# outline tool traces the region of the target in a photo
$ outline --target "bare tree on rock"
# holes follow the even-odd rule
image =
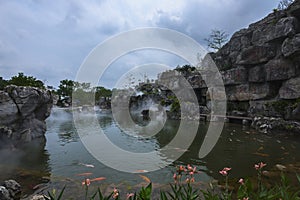
[[[228,41],[228,37],[229,35],[224,31],[216,29],[212,29],[209,38],[206,38],[205,40],[207,43],[208,47],[217,51]]]

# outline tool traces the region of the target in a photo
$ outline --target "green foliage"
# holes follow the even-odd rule
[[[214,193],[209,190],[205,191],[206,190],[203,190],[201,191],[205,199],[206,200],[219,200],[220,199],[218,195]]]
[[[136,87],[136,90],[139,91],[143,92],[146,95],[153,95],[151,94],[155,95],[159,94],[159,89],[158,89],[156,84],[152,83],[143,83]]]
[[[108,98],[112,96],[112,91],[103,87],[100,86],[92,88],[91,87],[90,83],[82,83],[76,82],[72,80],[65,79],[60,81],[59,89],[57,90],[57,94],[58,94],[60,98],[69,97],[75,96],[73,97],[80,102],[76,102],[82,105],[89,104],[93,103],[93,100],[98,100],[102,97]]]
[[[269,110],[273,110],[278,113],[282,115],[284,115],[285,114],[288,107],[293,105],[290,103],[292,102],[290,102],[286,100],[277,100],[279,101],[271,102],[267,103],[266,106]]]
[[[94,88],[93,88],[95,92],[95,99],[98,100],[102,97],[103,97],[107,98],[112,96],[112,91],[108,89],[104,88],[106,87],[99,86]]]
[[[8,85],[7,80],[4,80],[1,76],[0,79],[0,90],[1,90],[5,89],[3,88]]]
[[[147,187],[145,189],[143,186],[138,194],[138,199],[141,200],[149,200],[151,199],[152,187],[152,183],[149,183]]]
[[[57,197],[56,196],[56,191],[54,188],[51,193],[49,191],[48,194],[49,197],[45,196],[43,197],[47,200],[61,200],[62,198],[62,196],[65,190],[66,186],[65,185]]]
[[[45,89],[44,83],[40,80],[39,80],[32,76],[27,76],[20,72],[17,76],[15,76],[11,77],[11,79],[5,82],[2,82],[7,85],[25,86],[36,87],[36,88]]]
[[[175,97],[171,105],[170,111],[173,112],[180,112],[180,104],[178,99],[176,98]]]
[[[228,37],[229,35],[224,31],[216,29],[212,29],[209,38],[206,38],[205,40],[207,43],[208,47],[214,50],[218,50],[221,49],[224,44],[228,41]]]
[[[167,195],[162,192],[161,195],[161,197],[168,199],[177,200],[193,200],[198,199],[199,195],[198,190],[193,188],[189,182],[187,185],[183,185],[173,184],[175,185],[170,184],[171,190],[171,192],[167,192]]]
[[[65,96],[71,97],[73,92],[74,87],[78,84],[71,80],[65,79],[66,80],[62,80],[60,81],[59,90],[58,88],[57,92],[60,97],[67,97]]]
[[[297,186],[291,184],[283,173],[281,175],[281,181],[277,184],[275,183],[271,186],[266,186],[261,182],[261,178],[258,178],[260,183],[257,188],[252,185],[253,183],[248,179],[243,180],[239,181],[240,185],[234,194],[231,192],[226,191],[221,192],[215,191],[212,184],[210,189],[204,190],[200,190],[197,188],[192,186],[191,182],[189,181],[186,183],[182,183],[180,179],[184,176],[185,172],[190,181],[194,176],[190,176],[191,172],[199,173],[196,169],[188,165],[188,168],[180,166],[177,170],[176,176],[174,175],[175,183],[170,184],[170,191],[160,191],[160,200],[194,200],[198,199],[213,200],[249,199],[262,200],[276,200],[280,199],[285,200],[300,200],[300,193],[299,189],[300,185],[300,176],[296,175],[298,182]],[[99,188],[92,196],[88,196],[88,191],[89,187],[86,181],[85,187],[86,191],[85,195],[85,199],[94,200],[101,200],[120,199],[119,191],[116,189],[107,196],[104,195]],[[144,188],[143,186],[138,193],[132,193],[127,195],[127,200],[150,200],[152,193],[152,183],[150,183]],[[65,189],[65,186],[60,193],[56,196],[56,189],[51,192],[47,192],[49,197],[44,196],[46,200],[61,200]],[[256,170],[260,176],[262,167]],[[226,184],[227,186],[227,179]]]
[[[257,199],[262,200],[266,199],[271,200],[285,199],[292,200],[300,200],[300,193],[299,189],[297,189],[300,185],[300,176],[296,175],[298,179],[299,185],[295,187],[291,185],[289,181],[283,173],[281,175],[281,179],[280,183],[275,185],[272,187],[267,187],[261,183],[261,184],[258,185],[258,189],[256,191],[252,185],[251,180],[250,182],[247,178],[245,181],[238,189],[237,194],[238,199],[242,199],[248,197],[250,198],[248,199]]]
[[[196,71],[196,68],[193,66],[189,65],[185,65],[181,67],[179,66],[178,66],[174,69],[179,72],[191,72]]]
[[[94,193],[90,199],[91,200],[95,200],[98,194],[98,196],[99,200],[107,200],[111,199],[111,198],[113,194],[113,192],[109,193],[111,194],[107,196],[103,196],[102,192],[101,192],[100,188],[98,188],[96,193]]]

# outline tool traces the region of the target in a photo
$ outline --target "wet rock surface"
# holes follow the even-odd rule
[[[33,139],[43,137],[46,130],[45,120],[50,114],[53,102],[52,94],[48,91],[30,87],[26,87],[10,85],[6,87],[3,91],[0,91],[0,144],[5,144],[9,141],[15,141],[28,142]]]
[[[2,186],[0,186],[0,199],[3,200],[19,200],[21,195],[21,187],[19,183],[14,180],[7,180],[3,182]]]

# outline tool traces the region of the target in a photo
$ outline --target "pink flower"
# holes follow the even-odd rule
[[[181,172],[186,171],[185,167],[181,165],[179,166],[179,170],[177,171]]]
[[[116,199],[119,195],[119,193],[117,189],[115,188],[114,188],[112,197],[114,198],[112,199]]]
[[[197,171],[196,167],[193,168],[189,163],[187,166],[187,170],[188,170],[190,175],[192,175],[197,172]]]
[[[88,187],[91,183],[91,180],[89,179],[84,179],[86,180],[82,182],[82,185],[87,185]]]
[[[244,179],[242,178],[240,178],[238,182],[239,183],[242,185],[244,185]]]
[[[177,180],[177,175],[178,174],[174,173],[173,178],[176,183]]]
[[[227,167],[226,167],[222,170],[226,171],[230,171],[232,169]]]
[[[134,193],[131,193],[127,194],[127,199],[128,199],[134,196]]]
[[[196,167],[194,167],[193,170],[194,174],[196,171]]]
[[[229,173],[226,172],[228,171],[223,170],[219,171],[220,174],[224,176],[225,176]]]
[[[222,168],[224,169],[218,172],[222,175],[225,176],[229,173],[227,172],[231,170],[231,168],[225,167],[226,168]]]
[[[249,200],[249,197],[244,197],[243,200]]]
[[[259,163],[254,165],[254,168],[257,170],[259,170],[266,166],[268,164],[266,164],[262,162]]]

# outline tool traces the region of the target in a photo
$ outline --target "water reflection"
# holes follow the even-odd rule
[[[227,166],[233,168],[229,176],[233,178],[246,177],[256,174],[253,168],[254,163],[262,161],[267,163],[269,168],[276,164],[283,164],[295,163],[300,160],[300,141],[292,138],[278,137],[271,137],[259,134],[250,128],[236,124],[226,124],[219,140],[217,144],[211,152],[203,159],[199,159],[198,154],[208,127],[209,123],[200,123],[197,135],[190,146],[183,145],[179,143],[169,148],[167,153],[160,150],[174,139],[179,127],[179,122],[175,120],[168,120],[161,131],[157,134],[151,137],[141,137],[128,134],[120,129],[117,123],[115,123],[111,114],[97,114],[97,121],[110,141],[120,148],[129,151],[138,153],[155,151],[160,155],[161,159],[166,159],[172,156],[170,153],[179,153],[183,155],[170,166],[157,171],[145,174],[154,182],[163,183],[168,183],[172,180],[172,176],[174,172],[174,165],[181,164],[192,164],[197,166],[204,172],[198,175],[197,180],[208,181],[213,178],[220,179],[219,170]],[[90,172],[94,178],[103,176],[107,178],[102,184],[119,183],[125,183],[129,185],[133,185],[142,182],[141,178],[135,174],[121,172],[108,167],[94,158],[85,148],[80,139],[74,126],[72,115],[68,110],[62,109],[54,109],[51,115],[47,120],[47,132],[46,134],[47,142],[37,140],[21,148],[14,151],[8,149],[0,151],[1,160],[0,167],[0,179],[14,178],[22,183],[28,190],[35,185],[45,181],[45,177],[51,177],[51,184],[55,184],[64,180],[73,180],[80,185],[82,178],[75,174]],[[82,122],[85,126],[87,135],[91,135],[96,134],[91,125],[91,116],[84,113]],[[184,144],[187,137],[182,135],[179,140]],[[116,156],[107,151],[103,148],[102,153],[112,156]],[[116,165],[126,161],[126,158],[121,158]],[[189,134],[189,127],[185,127],[186,136]],[[95,167],[86,167],[91,165]]]
[[[184,154],[173,164],[185,164],[190,163],[200,167],[210,176],[216,178],[220,178],[218,172],[222,168],[226,166],[232,167],[232,177],[248,176],[256,173],[252,166],[255,162],[263,161],[269,163],[269,165],[289,163],[293,162],[300,158],[298,152],[300,145],[299,141],[292,141],[287,138],[277,138],[259,134],[247,126],[243,126],[238,124],[226,124],[224,128],[221,136],[217,144],[211,152],[204,159],[199,159],[198,154],[200,148],[207,131],[209,123],[201,122],[197,134],[190,146],[186,145],[188,141],[185,141],[190,131],[188,125],[185,129],[186,135],[180,136],[179,142],[167,149],[167,152],[160,150],[171,142],[175,137],[179,127],[178,121],[174,120],[167,120],[161,131],[157,134],[151,137],[143,137],[142,133],[127,134],[128,130],[131,130],[124,119],[122,126],[127,128],[126,132],[120,129],[119,124],[115,123],[111,114],[99,114],[97,119],[105,134],[112,143],[125,150],[138,153],[157,151],[160,155],[162,159],[172,158],[173,154]],[[59,131],[63,130],[73,134],[67,134],[68,140],[80,143],[72,125],[64,121],[60,126]],[[85,124],[87,134],[93,134],[93,127],[90,127],[90,116],[86,115],[81,122]],[[141,120],[142,116],[135,116],[136,121]],[[54,126],[50,126],[49,132],[55,128]],[[60,133],[58,138],[64,138]],[[59,142],[64,143],[64,140],[60,139]],[[105,153],[110,153],[103,150],[101,150]]]
[[[45,145],[46,143],[44,138],[36,139],[29,143],[16,147],[12,149],[11,148],[1,149],[0,152],[1,163],[0,164],[0,180],[14,179],[22,185],[24,193],[31,193],[36,185],[43,183],[48,182],[50,178],[51,167],[49,165],[49,153],[45,149]]]

